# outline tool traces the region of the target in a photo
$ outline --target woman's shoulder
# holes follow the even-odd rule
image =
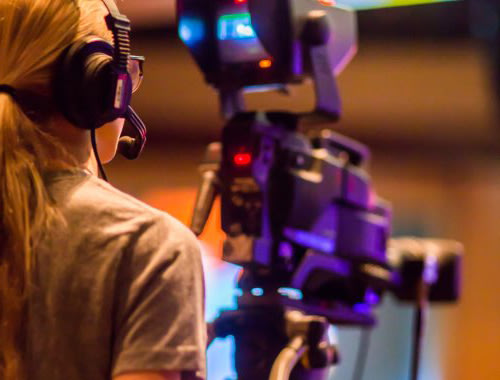
[[[99,235],[128,235],[132,234],[147,235],[152,242],[168,240],[172,242],[176,241],[194,244],[196,239],[189,229],[166,212],[153,208],[140,200],[116,188],[110,184],[94,176],[79,173],[64,177],[52,182],[51,189],[51,194],[68,222],[72,224],[77,224],[88,230],[93,230]]]
[[[147,214],[153,217],[159,217],[164,213],[148,205],[135,197],[116,188],[112,185],[94,176],[89,176],[81,188],[77,191],[75,200],[79,202],[90,204],[94,206],[116,212],[129,212],[135,214]]]

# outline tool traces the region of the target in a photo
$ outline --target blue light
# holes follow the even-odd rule
[[[235,293],[242,290],[233,288],[238,274],[241,269],[241,267],[227,263],[213,257],[213,252],[209,254],[209,248],[204,246],[203,264],[205,269],[206,295],[206,315],[207,321],[213,321],[220,313],[222,309],[237,309]],[[207,379],[219,379],[236,378],[234,364],[231,358],[234,352],[234,340],[231,336],[225,339],[215,339],[207,353]]]
[[[249,86],[245,87],[245,92],[250,93],[259,93],[271,91],[279,91],[286,90],[286,87],[282,84],[268,84],[264,85],[259,85]]]
[[[365,295],[365,302],[369,305],[375,305],[379,303],[380,301],[380,296],[372,290],[368,290]]]
[[[284,235],[288,238],[296,243],[306,247],[315,249],[321,251],[325,253],[333,253],[335,248],[335,242],[331,239],[327,238],[323,236],[306,231],[290,228],[284,228]]]
[[[251,290],[251,294],[255,296],[259,297],[264,295],[264,290],[261,288],[254,288]]]
[[[239,14],[229,14],[221,16],[218,21],[218,27],[217,34],[219,40],[240,40],[245,39],[256,38],[256,34],[252,26],[250,13],[241,13]]]
[[[358,313],[365,314],[370,314],[371,310],[371,307],[365,303],[358,303],[353,306],[354,311]]]
[[[236,348],[235,341],[233,336],[229,336],[223,339],[219,338],[215,339],[213,343],[210,346],[207,352],[207,379],[236,379],[236,374],[235,361],[231,359],[234,355],[235,349]]]
[[[303,294],[299,289],[291,288],[287,288],[283,287],[278,289],[278,293],[289,298],[289,299],[296,300],[302,300],[303,298]]]
[[[205,35],[204,23],[200,20],[195,18],[184,18],[179,21],[178,32],[180,37],[185,44],[189,46],[193,45],[198,42],[204,39]]]

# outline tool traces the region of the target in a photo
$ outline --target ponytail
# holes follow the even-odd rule
[[[0,380],[12,380],[21,378],[22,363],[19,353],[23,351],[22,343],[24,339],[22,335],[23,308],[28,294],[30,274],[33,264],[33,247],[47,223],[53,218],[55,212],[48,196],[42,179],[41,166],[37,162],[37,157],[44,157],[44,150],[36,127],[24,114],[11,96],[0,93],[0,266]]]
[[[74,167],[74,163],[56,138],[50,135],[49,131],[58,127],[54,121],[59,117],[52,106],[51,80],[56,63],[62,52],[73,42],[89,35],[93,35],[110,40],[110,35],[104,20],[106,9],[100,0],[0,0],[0,85],[12,86],[20,97],[0,92],[0,380],[21,380],[24,376],[24,322],[32,272],[35,268],[34,252],[48,226],[58,217],[57,209],[50,198],[43,181],[43,173],[48,169],[61,166]],[[36,99],[49,106],[37,110],[50,114],[43,120],[35,119],[32,113],[26,111],[26,105],[22,96],[27,94],[31,100]]]

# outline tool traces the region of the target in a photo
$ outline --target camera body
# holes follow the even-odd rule
[[[373,294],[386,287],[391,278],[386,252],[391,222],[391,210],[389,204],[376,196],[365,168],[369,158],[369,151],[364,145],[329,131],[304,134],[298,131],[300,118],[288,113],[238,113],[223,130],[219,187],[222,210],[222,227],[227,237],[224,244],[223,260],[242,266],[253,273],[269,273],[256,280],[249,281],[249,289],[240,281],[241,288],[251,291],[252,284],[267,282],[269,289],[286,288],[300,289],[308,302],[334,300],[344,303],[351,307],[356,304],[373,301]],[[381,272],[389,276],[384,279],[372,274]],[[368,264],[373,271],[365,270]]]

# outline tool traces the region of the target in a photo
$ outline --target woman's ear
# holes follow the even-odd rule
[[[124,126],[125,119],[120,118],[106,124],[100,128],[96,130],[96,136],[98,153],[100,159],[103,164],[108,163],[113,160],[116,154],[117,150],[118,143]]]

